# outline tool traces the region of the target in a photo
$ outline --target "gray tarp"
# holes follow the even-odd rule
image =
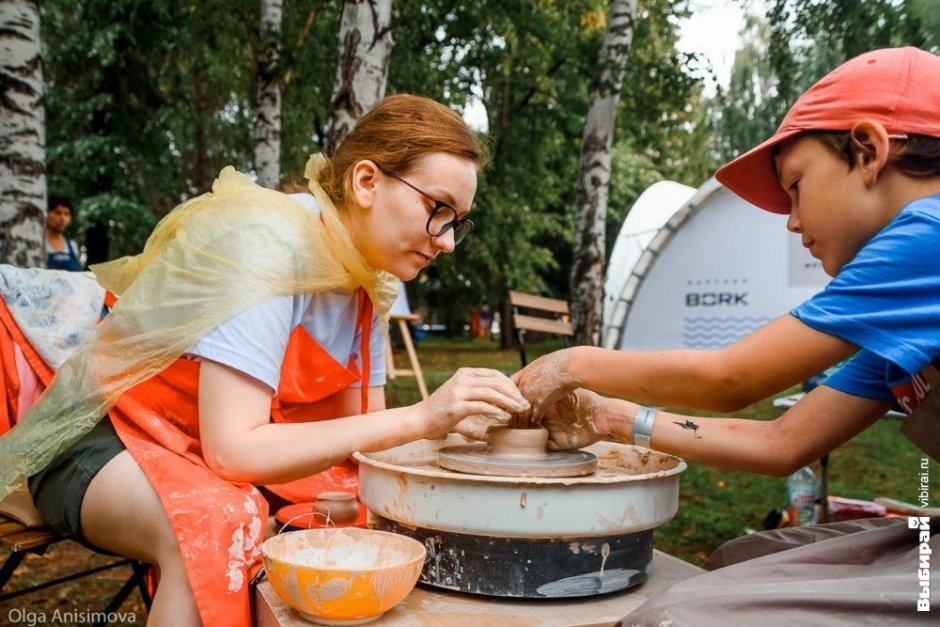
[[[923,588],[918,572],[929,562],[929,570],[940,563],[940,533],[923,545],[922,529],[910,529],[908,517],[861,520],[761,532],[733,540],[720,547],[705,566],[716,570],[684,580],[643,605],[622,620],[624,626],[709,627],[800,625],[828,626],[940,624],[940,594],[933,589],[930,612],[916,611]],[[930,531],[940,532],[940,516],[929,519]],[[940,577],[929,583],[940,588]]]

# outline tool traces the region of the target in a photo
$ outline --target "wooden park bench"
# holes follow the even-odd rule
[[[135,560],[116,558],[100,566],[67,572],[35,585],[30,585],[11,591],[5,591],[20,566],[29,554],[42,555],[48,548],[65,539],[43,521],[26,488],[22,487],[0,501],[0,603],[96,573],[124,566],[131,566],[131,575],[101,614],[105,618],[120,607],[136,587],[140,590],[145,606],[149,609],[151,600],[144,580],[149,566]],[[50,384],[55,371],[37,349],[8,307],[4,296],[0,294],[0,436],[11,429],[36,399],[39,392]],[[35,310],[41,302],[43,317],[57,316],[71,323],[75,322],[72,299],[77,292],[86,296],[77,302],[94,301],[87,296],[101,288],[79,273],[62,273],[69,276],[66,288],[57,283],[59,292],[42,282],[42,275],[8,267],[2,276],[18,287],[16,293],[32,293],[25,286],[38,285],[36,292],[44,296],[28,306]],[[95,328],[85,324],[76,326],[70,337],[79,340]],[[104,303],[111,304],[102,290],[100,295]],[[54,345],[44,334],[33,336],[44,338],[47,344]],[[24,389],[32,389],[31,395],[22,396]]]
[[[515,291],[509,291],[509,298],[512,309],[512,323],[516,333],[520,351],[521,363],[523,367],[528,363],[525,348],[525,337],[526,331],[530,331],[553,335],[559,335],[564,338],[566,346],[570,345],[570,339],[573,334],[573,328],[569,319],[569,309],[568,304],[565,300],[551,298]]]

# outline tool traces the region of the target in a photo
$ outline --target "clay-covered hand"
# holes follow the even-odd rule
[[[491,428],[501,425],[505,426],[508,421],[482,416],[477,415],[470,416],[460,421],[454,428],[455,431],[469,440],[486,441],[488,432]]]
[[[583,389],[578,389],[563,396],[546,408],[541,425],[549,430],[548,450],[571,450],[584,447],[611,436],[611,429],[603,410],[605,399],[596,393]]]
[[[567,365],[571,349],[564,349],[542,356],[513,375],[512,379],[524,397],[531,402],[530,412],[513,417],[514,426],[523,427],[540,425],[547,408],[566,395],[579,387],[580,383],[568,372]]]
[[[466,425],[478,425],[471,428],[478,432],[482,424],[484,437],[487,424],[507,423],[511,414],[528,412],[529,404],[509,377],[497,370],[481,368],[460,368],[454,375],[419,405],[423,410],[423,437],[428,438],[442,437],[459,423],[469,418]]]

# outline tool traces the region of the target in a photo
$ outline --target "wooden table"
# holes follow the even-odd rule
[[[500,627],[557,626],[601,627],[615,625],[618,620],[670,585],[706,571],[655,549],[648,581],[638,587],[607,595],[568,600],[502,599],[452,592],[420,584],[397,606],[369,625],[412,627],[482,627],[495,624]],[[309,627],[311,623],[303,619],[292,609],[284,604],[265,579],[256,589],[254,595],[254,618],[257,627]]]

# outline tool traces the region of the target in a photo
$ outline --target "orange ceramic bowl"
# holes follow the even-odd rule
[[[313,622],[336,625],[364,623],[378,618],[406,597],[416,584],[424,563],[426,550],[420,542],[401,535],[375,530],[350,527],[301,530],[282,534],[268,539],[262,546],[264,566],[272,587],[283,601]]]

